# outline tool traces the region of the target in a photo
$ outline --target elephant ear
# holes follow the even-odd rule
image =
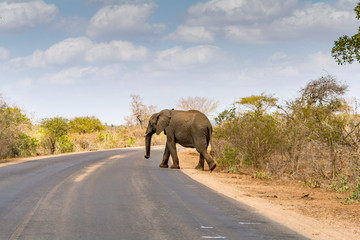
[[[166,130],[165,129],[169,124],[171,117],[170,111],[168,110],[164,110],[159,113],[157,124],[156,133],[158,136],[162,131]]]

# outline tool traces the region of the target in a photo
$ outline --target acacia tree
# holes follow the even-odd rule
[[[354,60],[358,61],[360,64],[360,26],[358,31],[359,32],[350,37],[346,35],[345,35],[341,37],[334,43],[335,45],[332,49],[332,54],[333,58],[337,61],[338,64],[342,65],[348,63],[350,64],[354,62]],[[357,19],[360,19],[360,1],[355,8],[356,16]]]
[[[236,103],[247,107],[254,111],[255,115],[262,115],[270,108],[276,106],[276,101],[277,103],[278,99],[273,97],[270,95],[265,95],[264,93],[260,95],[253,95],[249,97],[244,97],[240,99],[241,100],[236,102]]]
[[[178,109],[185,110],[197,110],[205,114],[205,115],[209,115],[215,111],[219,104],[219,102],[212,99],[207,98],[203,97],[189,97],[187,98],[180,98],[176,106]]]

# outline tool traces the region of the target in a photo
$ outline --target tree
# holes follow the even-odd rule
[[[348,106],[343,97],[348,87],[347,85],[338,82],[335,77],[328,75],[329,76],[322,77],[307,84],[307,86],[301,90],[301,96],[292,103],[291,107],[293,115],[293,119],[302,123],[307,130],[307,134],[309,138],[322,143],[326,145],[329,151],[331,170],[330,176],[335,177],[336,169],[336,162],[337,158],[336,153],[336,146],[344,143],[346,120],[343,115],[339,114],[347,110]]]
[[[148,121],[151,115],[156,111],[156,107],[152,105],[146,106],[143,102],[143,98],[142,98],[138,95],[132,94],[131,97],[131,103],[130,103],[132,114],[124,119],[127,121],[127,125],[138,125],[142,127],[146,126],[145,125]]]
[[[69,122],[69,131],[81,134],[83,134],[95,132],[105,130],[106,128],[101,122],[101,121],[93,116],[92,117],[86,116],[88,117],[76,117]]]
[[[7,104],[0,94],[0,158],[10,157],[14,157],[18,156],[22,154],[26,155],[30,155],[33,150],[34,150],[36,143],[34,139],[25,134],[27,130],[31,129],[31,123],[29,118],[24,114],[20,108]]]
[[[338,64],[342,65],[347,63],[351,64],[352,63],[356,60],[360,63],[360,26],[358,32],[358,33],[350,37],[346,35],[343,36],[333,43],[336,45],[332,48],[332,54],[333,58],[337,61]],[[356,18],[360,20],[360,1],[355,8],[354,10],[356,13]]]
[[[253,95],[249,97],[244,97],[239,101],[235,103],[242,105],[243,105],[253,110],[256,115],[262,115],[271,107],[275,106],[276,103],[278,99],[273,97],[270,95],[260,94],[262,95]]]
[[[44,142],[44,146],[49,149],[51,154],[54,154],[56,150],[57,143],[60,143],[59,142],[68,144],[67,140],[67,136],[69,128],[68,120],[66,118],[58,117],[55,117],[51,118],[47,118],[42,120],[40,125],[41,127],[41,131],[43,135],[42,137]]]
[[[219,104],[219,102],[212,99],[210,99],[203,97],[189,97],[187,98],[180,98],[176,106],[178,109],[185,110],[197,110],[205,114],[206,115],[210,115],[215,111]]]

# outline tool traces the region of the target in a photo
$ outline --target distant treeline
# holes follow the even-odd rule
[[[3,98],[0,98],[0,159],[8,158],[23,157],[80,151],[126,147],[139,146],[144,146],[144,129],[140,126],[131,124],[124,126],[107,126],[102,124],[100,120],[93,116],[77,117],[70,119],[59,117],[48,118],[42,119],[38,124],[33,124],[23,111],[18,107],[7,104]],[[154,144],[163,144],[162,136],[153,139]]]

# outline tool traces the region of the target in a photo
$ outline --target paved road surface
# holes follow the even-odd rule
[[[88,239],[157,239],[305,239],[305,238],[255,213],[251,209],[217,193],[194,181],[178,170],[158,168],[163,149],[153,149],[151,159],[143,159],[144,149],[122,149],[118,150],[103,151],[53,157],[4,167],[0,167],[0,239]]]

